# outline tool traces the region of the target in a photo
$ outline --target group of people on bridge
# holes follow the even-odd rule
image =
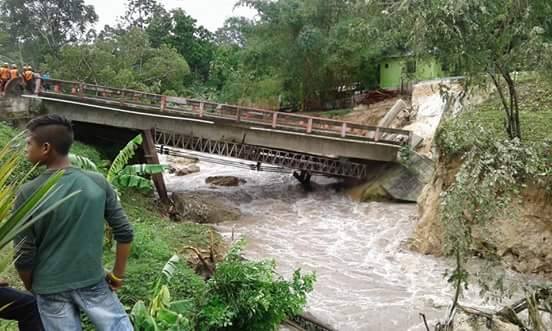
[[[4,95],[11,81],[12,82],[16,82],[16,86],[19,88],[24,89],[30,92],[34,92],[34,83],[36,75],[33,69],[30,65],[24,65],[22,71],[20,72],[16,64],[12,64],[11,67],[8,63],[4,63],[0,68],[0,91],[1,95]]]

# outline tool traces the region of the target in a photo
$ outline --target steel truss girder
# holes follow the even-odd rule
[[[164,145],[199,152],[263,163],[290,169],[307,171],[313,174],[318,174],[330,176],[358,178],[361,179],[367,177],[368,171],[366,164],[355,162],[348,160],[331,158],[296,152],[275,149],[252,145],[233,142],[212,140],[193,136],[163,131],[155,130],[155,141],[157,145]]]

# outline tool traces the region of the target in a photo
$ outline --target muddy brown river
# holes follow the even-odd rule
[[[272,258],[277,261],[279,272],[288,277],[295,268],[317,272],[317,281],[306,310],[321,321],[339,330],[411,331],[425,330],[418,313],[424,312],[430,321],[444,317],[451,301],[452,291],[443,276],[448,265],[445,259],[422,255],[408,250],[405,243],[412,234],[415,224],[416,204],[384,203],[357,203],[343,193],[337,191],[332,184],[335,180],[315,176],[316,186],[314,192],[306,193],[289,174],[259,172],[200,162],[201,172],[181,177],[167,176],[169,191],[208,191],[230,200],[240,208],[242,215],[240,220],[216,225],[217,230],[229,241],[232,235],[245,237],[248,243],[245,253],[247,257],[255,259]],[[243,186],[229,188],[211,187],[205,183],[205,178],[214,175],[237,176],[248,181]],[[463,302],[478,304],[477,290],[474,286]]]

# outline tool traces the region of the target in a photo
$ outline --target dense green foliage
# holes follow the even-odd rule
[[[54,55],[48,55],[45,59],[44,69],[50,71],[52,76],[61,79],[83,81],[117,87],[134,89],[157,93],[161,93],[169,90],[182,91],[184,82],[189,74],[189,67],[184,58],[174,49],[164,44],[157,48],[152,46],[148,35],[136,27],[121,34],[116,34],[110,38],[100,39],[91,44],[75,45],[67,45]]]
[[[143,301],[138,301],[132,311],[133,322],[138,330],[148,331],[160,329],[165,330],[276,330],[285,318],[301,313],[306,301],[306,295],[313,289],[314,275],[302,275],[298,269],[290,282],[276,275],[274,262],[270,261],[253,262],[242,260],[240,253],[244,242],[239,242],[232,247],[223,261],[217,264],[216,269],[211,279],[196,289],[194,295],[172,301],[169,289],[172,278],[178,267],[179,256],[173,256],[162,269],[162,274],[154,285],[152,296],[147,306]]]
[[[309,103],[318,106],[337,97],[338,87],[351,87],[357,84],[366,87],[374,86],[377,79],[377,61],[392,45],[384,45],[377,23],[382,23],[378,18],[378,6],[369,4],[363,1],[345,0],[335,1],[313,0],[268,1],[256,0],[243,0],[240,4],[254,8],[258,13],[259,18],[254,22],[233,20],[224,29],[229,34],[237,35],[239,42],[233,42],[239,53],[239,62],[222,92],[223,98],[245,102],[269,102],[276,105],[281,94],[284,102]]]

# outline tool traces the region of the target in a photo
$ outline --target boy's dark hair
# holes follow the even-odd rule
[[[33,138],[40,143],[47,143],[51,144],[54,150],[58,153],[64,156],[68,154],[74,139],[74,135],[71,121],[61,115],[51,114],[38,117],[29,122],[26,127],[31,133]]]

